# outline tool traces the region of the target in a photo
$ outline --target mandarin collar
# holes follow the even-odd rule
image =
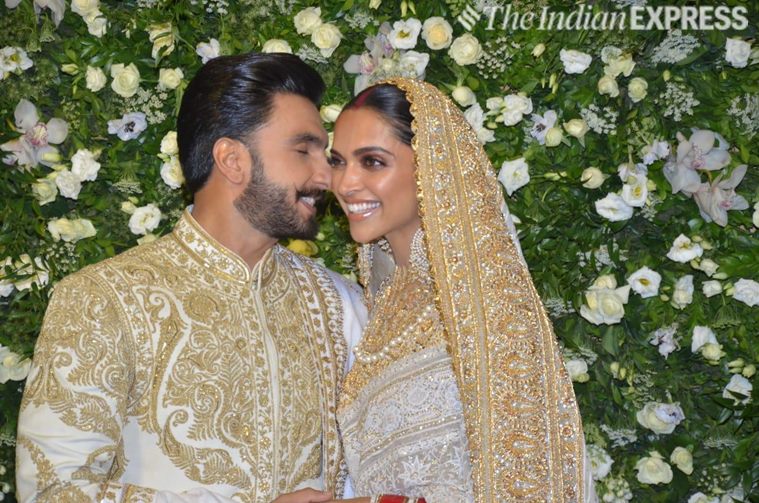
[[[266,285],[271,278],[275,268],[278,243],[267,250],[264,255],[251,270],[241,257],[223,245],[210,235],[194,218],[191,214],[191,206],[184,211],[172,233],[199,262],[225,277],[234,281],[245,283],[258,288]]]

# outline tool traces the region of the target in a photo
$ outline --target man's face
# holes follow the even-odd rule
[[[250,151],[252,161],[250,182],[242,193],[235,201],[235,206],[256,229],[276,239],[291,237],[305,239],[313,239],[318,231],[316,219],[316,205],[331,182],[331,173],[325,150],[328,142],[328,138],[317,109],[308,99],[297,95],[279,93],[273,99],[273,106],[267,123],[252,135]]]

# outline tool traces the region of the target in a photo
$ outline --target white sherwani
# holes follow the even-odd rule
[[[359,292],[337,275],[277,245],[250,271],[241,259],[215,241],[185,212],[172,234],[80,271],[57,284],[46,314],[24,396],[19,420],[17,458],[17,488],[19,501],[155,501],[168,502],[231,501],[267,503],[280,494],[305,487],[341,491],[345,473],[335,416],[337,395],[346,366],[349,347],[358,338],[365,315]]]

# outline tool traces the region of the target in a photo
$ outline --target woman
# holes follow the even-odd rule
[[[456,106],[436,88],[419,80],[395,79],[366,90],[348,104],[337,121],[332,152],[333,189],[350,222],[351,236],[362,245],[358,262],[371,313],[364,335],[355,351],[356,361],[344,384],[338,414],[349,471],[358,501],[382,502],[407,501],[500,503],[510,501],[592,501],[595,497],[584,454],[584,440],[575,397],[548,320],[520,252],[514,232],[510,232],[501,210],[505,206],[491,165],[474,132]]]

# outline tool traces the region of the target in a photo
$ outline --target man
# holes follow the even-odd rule
[[[276,244],[283,237],[311,238],[316,234],[315,205],[331,181],[326,156],[327,137],[316,108],[325,86],[317,73],[294,56],[283,54],[250,54],[210,60],[188,86],[178,116],[178,145],[187,186],[194,195],[194,206],[185,212],[171,234],[73,274],[56,285],[43,325],[20,412],[17,454],[18,497],[22,501],[109,501],[212,502],[293,503],[324,501],[341,492],[345,473],[335,418],[336,397],[345,368],[349,342],[358,337],[365,313],[358,293],[337,275]]]

